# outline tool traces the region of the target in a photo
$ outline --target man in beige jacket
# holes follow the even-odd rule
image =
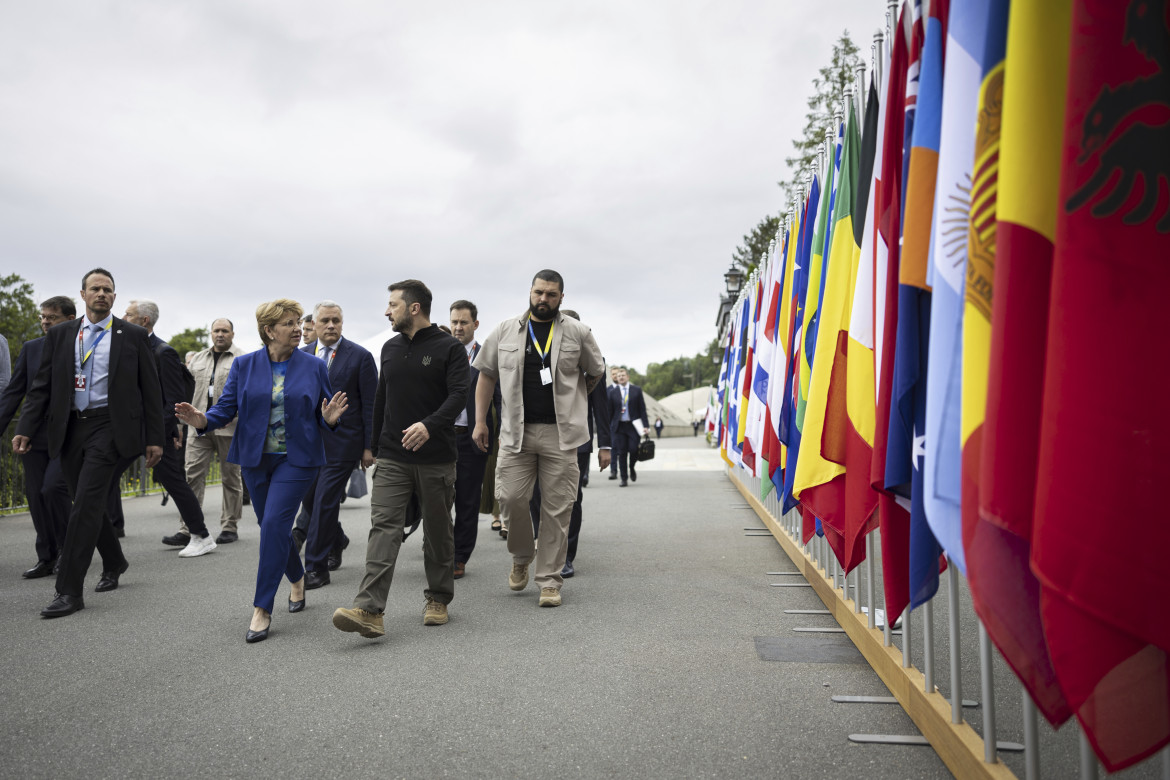
[[[588,424],[588,392],[602,379],[605,367],[601,351],[589,327],[560,313],[564,289],[562,276],[554,270],[541,270],[532,281],[529,310],[498,325],[487,338],[473,364],[481,373],[476,388],[476,421],[472,439],[486,452],[489,442],[486,414],[498,381],[502,400],[499,458],[496,473],[496,493],[509,534],[506,542],[514,560],[508,586],[517,592],[528,584],[530,564],[535,560],[534,580],[541,590],[538,604],[543,607],[560,606],[571,511],[578,492],[579,470],[576,448],[590,439]],[[527,507],[538,475],[541,487],[541,516],[538,546],[535,542]]]
[[[218,545],[238,540],[237,525],[242,515],[242,483],[239,465],[227,462],[227,456],[236,425],[234,421],[206,436],[188,436],[185,463],[186,480],[202,505],[206,479],[214,454],[219,456],[223,491],[221,517],[221,531],[215,540]],[[243,353],[233,345],[234,326],[226,317],[213,321],[211,333],[212,346],[198,353],[192,358],[190,369],[195,378],[195,392],[191,404],[203,413],[218,401],[223,391],[232,361]],[[187,533],[185,526],[177,536]]]

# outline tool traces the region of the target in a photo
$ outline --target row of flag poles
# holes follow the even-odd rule
[[[782,507],[801,512],[804,541],[822,534],[846,573],[866,558],[866,534],[879,526],[886,609],[895,616],[930,601],[948,564],[966,575],[977,615],[1041,712],[1056,727],[1075,714],[1100,760],[1110,772],[1133,764],[1170,744],[1170,582],[1160,570],[1170,544],[1170,431],[1170,353],[1165,300],[1170,287],[1170,0],[904,0],[866,83],[862,69],[816,167],[730,317],[712,427],[726,462],[760,478],[762,498],[775,489]]]

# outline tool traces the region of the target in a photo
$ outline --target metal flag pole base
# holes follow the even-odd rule
[[[861,703],[884,704],[899,704],[898,700],[894,697],[890,696],[867,696],[845,695],[835,695],[831,697],[831,701],[839,703]],[[979,708],[979,702],[972,700],[962,700],[962,706],[968,708]]]
[[[880,744],[918,746],[930,746],[930,742],[925,737],[918,735],[892,735],[870,734],[852,734],[847,738],[852,742],[866,744]],[[1022,744],[1011,742],[997,742],[997,749],[1008,752],[1021,752],[1025,749]]]
[[[845,629],[840,627],[826,627],[822,628],[818,627],[795,627],[791,631],[802,633],[845,633]]]

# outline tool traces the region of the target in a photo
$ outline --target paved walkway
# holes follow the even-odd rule
[[[930,748],[864,747],[846,741],[853,732],[914,733],[901,708],[834,706],[832,693],[886,694],[870,668],[831,637],[799,637],[790,628],[832,618],[785,615],[783,609],[821,607],[808,588],[771,588],[765,572],[792,568],[772,538],[743,535],[760,523],[722,473],[716,454],[690,437],[659,440],[658,458],[639,467],[640,481],[623,490],[596,472],[585,496],[585,523],[575,578],[566,582],[562,608],[538,609],[534,586],[516,595],[505,586],[510,557],[484,515],[477,549],[457,586],[448,626],[422,627],[424,573],[419,537],[406,541],[386,616],[387,638],[371,641],[336,631],[329,622],[334,607],[350,605],[362,571],[369,499],[343,504],[342,521],[353,541],[331,585],[308,593],[308,610],[295,616],[277,610],[268,642],[244,644],[257,559],[258,527],[249,519],[241,525],[241,540],[201,559],[180,559],[158,540],[176,527],[177,513],[153,497],[126,501],[130,567],[116,592],[95,594],[96,569],[87,578],[86,610],[53,622],[37,616],[53,595],[51,580],[24,581],[18,573],[32,563],[32,528],[26,514],[0,519],[0,775],[13,777],[314,776],[598,778],[640,777],[936,778],[950,775]],[[218,506],[219,490],[208,490],[207,506]]]

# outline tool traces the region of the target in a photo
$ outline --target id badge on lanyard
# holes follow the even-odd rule
[[[538,342],[530,320],[529,318],[528,329],[533,345],[542,361],[546,360],[550,354],[555,322],[550,325],[549,333],[545,344],[543,350]],[[543,386],[551,385],[553,381],[551,369],[551,366],[543,366],[538,372]]]

